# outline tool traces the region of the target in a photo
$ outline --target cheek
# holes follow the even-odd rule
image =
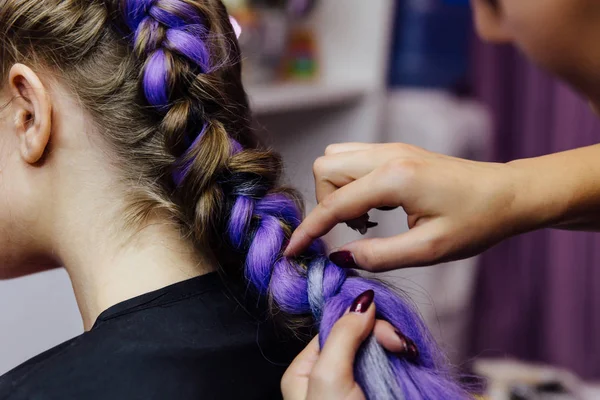
[[[0,181],[0,280],[17,278],[60,267],[60,263],[47,252],[40,249],[35,236],[32,231],[30,218],[24,215],[24,208],[19,206],[17,201],[10,200],[11,194],[6,192],[4,185]]]
[[[577,25],[562,8],[556,6],[557,0],[506,0],[506,23],[513,36],[514,42],[532,58],[543,66],[554,70],[560,67],[565,61],[569,60],[573,42],[576,37]]]
[[[600,1],[593,0],[504,0],[504,8],[507,26],[511,33],[515,42],[530,58],[543,67],[564,77],[570,77],[578,74],[578,70],[586,52],[584,36],[592,30],[597,30],[600,12]]]
[[[57,267],[57,263],[53,260],[49,259],[36,249],[35,239],[32,234],[31,227],[35,222],[28,210],[36,210],[27,201],[29,189],[23,174],[22,164],[17,147],[18,143],[12,130],[12,124],[6,113],[0,112],[0,280],[15,278],[50,269]]]
[[[0,261],[2,264],[0,267],[0,280],[7,280],[19,278],[38,273],[60,268],[62,267],[59,262],[45,256],[39,256],[30,253],[22,254],[14,252],[14,247],[10,247],[9,252],[1,253],[4,251],[2,242],[0,244]]]
[[[11,155],[18,146],[18,140],[17,140],[14,128],[14,122],[7,107],[2,109],[2,103],[0,103],[0,172],[4,172],[10,163],[10,159]]]
[[[27,256],[27,244],[20,220],[20,210],[14,207],[16,203],[10,186],[9,181],[6,176],[6,170],[3,169],[0,173],[0,279],[6,279],[18,277],[24,275],[20,270],[24,260]]]

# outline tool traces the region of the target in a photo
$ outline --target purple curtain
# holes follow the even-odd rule
[[[600,234],[576,233],[547,230],[526,235],[506,241],[484,254],[476,293],[471,355],[479,357],[508,356],[528,361],[543,362],[565,367],[588,379],[600,379]],[[478,95],[493,109],[496,120],[495,156],[498,161],[537,156],[600,142],[600,123],[590,110],[586,102],[567,87],[534,67],[512,48],[490,46],[477,44],[475,54],[475,78]]]

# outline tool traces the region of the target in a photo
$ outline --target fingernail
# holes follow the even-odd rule
[[[395,332],[402,342],[403,342],[404,350],[397,355],[408,360],[414,362],[418,359],[419,355],[418,349],[416,345],[412,340],[408,338],[403,334],[397,330]]]
[[[352,253],[348,251],[340,251],[332,253],[329,257],[330,261],[342,268],[353,269],[359,268]]]
[[[375,294],[373,290],[368,290],[357,297],[350,308],[350,312],[362,314],[367,312],[367,311],[373,302]]]

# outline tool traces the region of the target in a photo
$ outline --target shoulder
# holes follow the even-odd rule
[[[96,400],[171,399],[260,399],[279,398],[279,381],[283,371],[255,353],[246,345],[241,345],[236,349],[201,349],[190,346],[188,350],[174,346],[159,347],[148,343],[149,347],[145,350],[142,343],[136,346],[111,347],[106,343],[86,340],[74,347],[20,367],[0,378],[0,400],[57,400],[80,399]],[[90,348],[97,345],[96,349]]]
[[[14,400],[37,399],[41,400],[68,399],[163,399],[167,398],[188,399],[263,399],[280,398],[279,381],[291,357],[280,357],[284,353],[293,354],[299,346],[274,340],[274,329],[269,325],[238,314],[239,310],[227,306],[227,301],[212,296],[211,307],[203,307],[200,303],[209,299],[204,297],[127,314],[105,321],[96,329],[35,358],[0,379],[0,399]]]

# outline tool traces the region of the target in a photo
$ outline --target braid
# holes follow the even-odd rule
[[[196,240],[211,243],[218,254],[232,253],[238,255],[244,266],[241,273],[261,297],[267,298],[279,310],[295,318],[309,317],[320,332],[322,345],[336,321],[342,316],[355,298],[366,290],[376,290],[378,317],[389,321],[414,341],[421,352],[415,360],[402,359],[387,353],[373,338],[369,339],[356,359],[356,378],[369,397],[378,399],[465,398],[465,393],[450,379],[450,373],[425,326],[407,302],[382,284],[362,278],[355,273],[340,268],[328,260],[324,243],[317,240],[301,258],[291,259],[282,256],[285,243],[302,218],[301,208],[293,191],[277,187],[282,169],[280,157],[259,148],[249,131],[249,111],[240,76],[238,61],[226,69],[232,54],[239,59],[239,52],[225,9],[219,0],[121,0],[120,9],[131,32],[135,56],[140,62],[140,94],[159,118],[167,149],[175,157],[171,178],[177,200],[187,216]]]

